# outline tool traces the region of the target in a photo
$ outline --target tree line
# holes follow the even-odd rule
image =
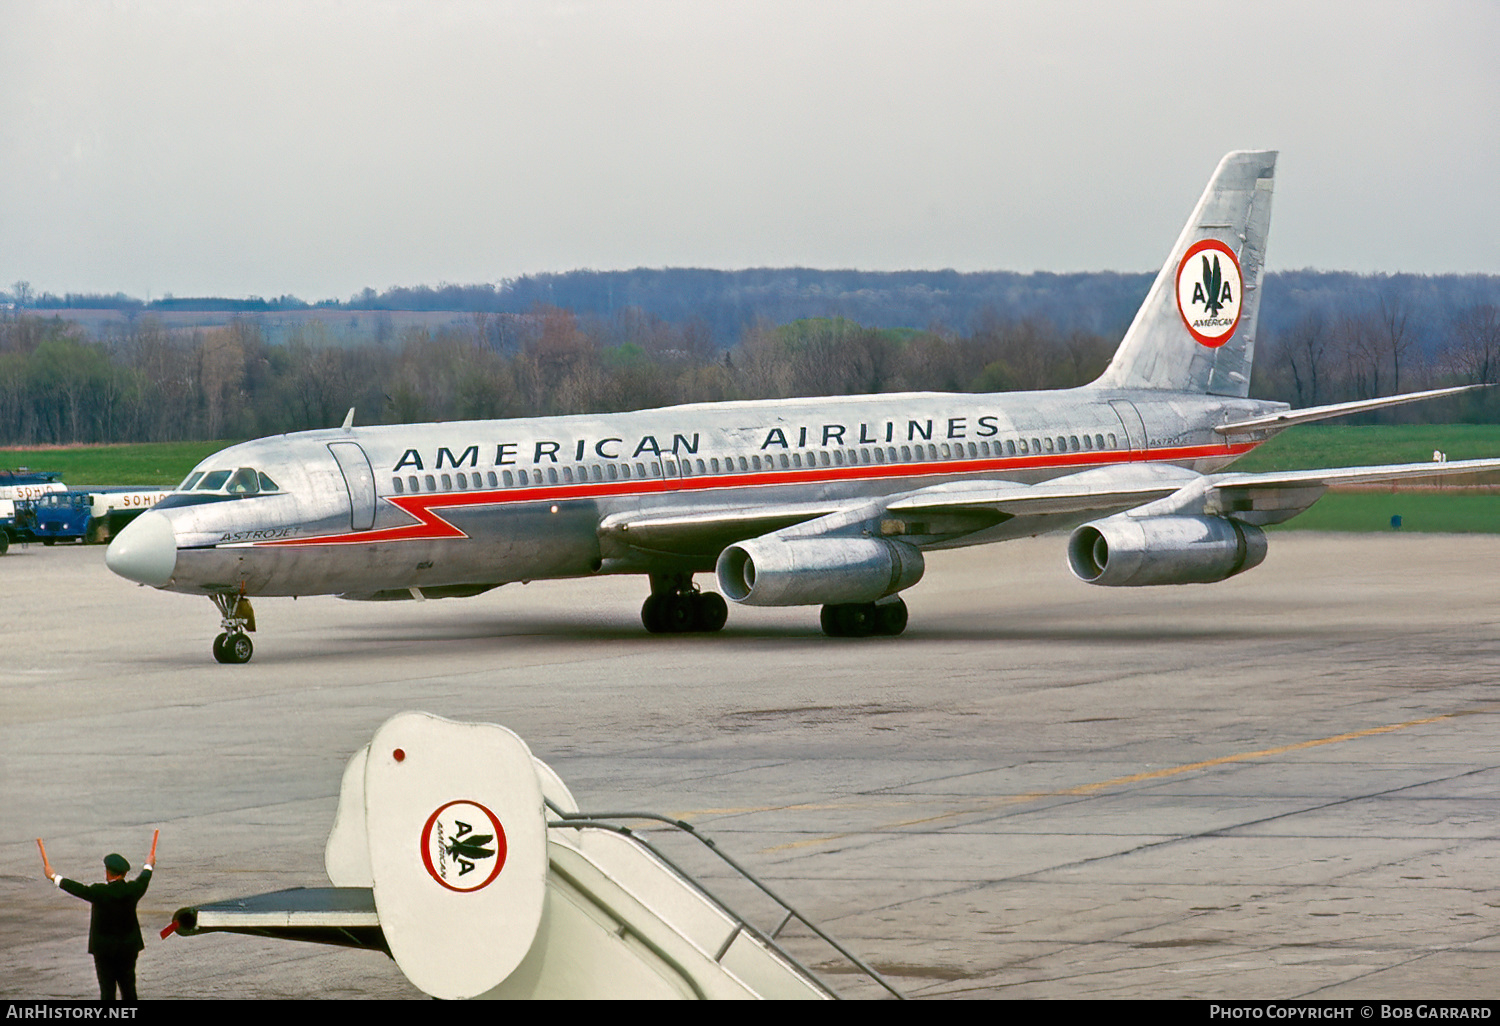
[[[300,321],[284,343],[271,343],[254,313],[235,317],[221,327],[170,328],[149,311],[121,323],[105,337],[93,337],[63,318],[25,309],[0,312],[0,444],[21,445],[242,438],[339,424],[351,406],[360,424],[514,417],[637,409],[678,403],[914,390],[995,391],[1072,387],[1093,380],[1106,365],[1121,335],[983,308],[962,331],[935,322],[921,328],[872,327],[841,316],[753,322],[726,348],[702,317],[671,321],[628,305],[605,315],[538,304],[522,315],[473,311],[445,327],[390,327],[357,344],[339,344],[322,321]],[[1280,329],[1261,329],[1252,394],[1305,406],[1449,384],[1500,381],[1500,307],[1482,301],[1463,306],[1436,325],[1401,295],[1376,289],[1366,303],[1338,306],[1305,297],[1292,304],[1298,318]],[[1500,396],[1479,395],[1387,411],[1384,418],[1493,421],[1500,413]]]

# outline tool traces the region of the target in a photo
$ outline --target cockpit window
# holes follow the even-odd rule
[[[231,477],[226,486],[226,491],[233,496],[245,496],[257,494],[259,490],[259,484],[256,471],[249,468],[239,468]]]
[[[178,487],[177,492],[215,493],[222,498],[242,498],[268,493],[278,493],[280,489],[276,482],[266,474],[254,468],[243,467],[235,470],[194,471]],[[209,501],[204,497],[194,501]]]

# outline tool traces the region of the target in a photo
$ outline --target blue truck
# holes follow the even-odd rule
[[[36,498],[17,502],[17,521],[30,536],[49,546],[59,541],[77,541],[89,544],[104,544],[115,536],[125,525],[171,492],[172,488],[97,488],[93,489],[72,489],[48,493]]]
[[[34,520],[29,507],[30,502],[47,494],[66,490],[66,485],[61,482],[61,473],[49,471],[33,471],[28,468],[0,470],[0,555],[4,554],[12,542],[30,540],[33,536],[29,526]]]

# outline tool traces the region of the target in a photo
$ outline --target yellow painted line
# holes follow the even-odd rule
[[[1034,792],[987,800],[978,806],[911,820],[889,823],[863,830],[851,831],[788,843],[763,849],[762,854],[807,847],[848,838],[936,822],[1046,798],[1087,795],[1116,786],[1161,779],[1218,766],[1261,759],[1316,747],[1384,734],[1464,716],[1492,712],[1493,707],[1450,713],[1249,752],[1234,754],[1168,768],[1118,777],[1059,790]]]

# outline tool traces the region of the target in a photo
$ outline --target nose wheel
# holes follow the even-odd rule
[[[212,649],[215,660],[222,664],[243,664],[248,662],[253,654],[253,644],[247,633],[255,631],[255,616],[249,600],[242,594],[210,596],[221,613],[221,625],[224,629],[213,642]]]
[[[219,634],[213,644],[213,653],[217,662],[224,664],[242,664],[249,661],[253,653],[253,644],[246,633],[224,633]]]

